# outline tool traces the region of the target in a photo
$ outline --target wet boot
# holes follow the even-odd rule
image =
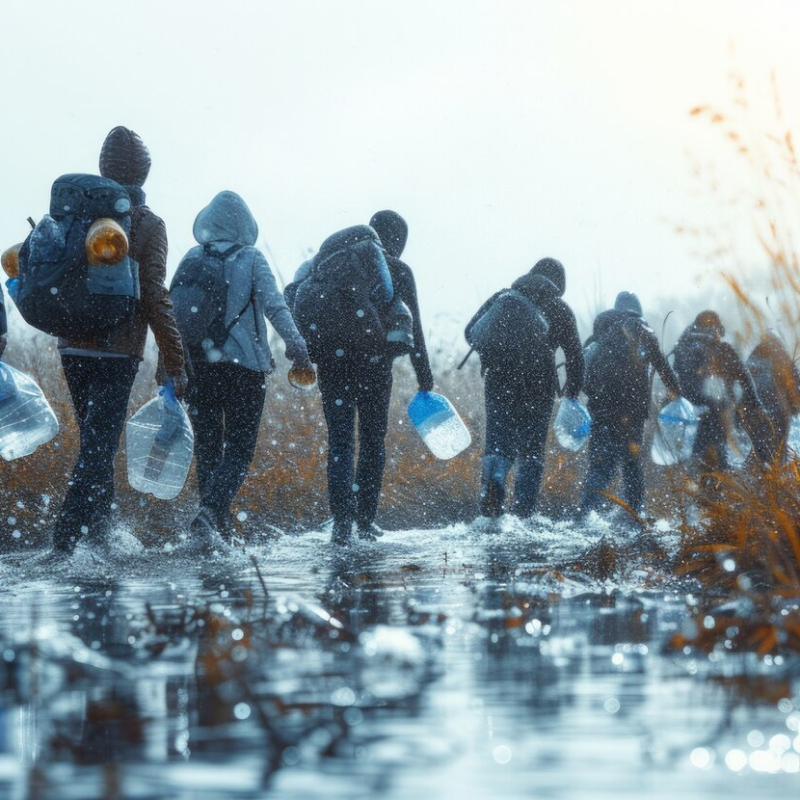
[[[335,545],[346,546],[350,544],[352,540],[352,521],[348,519],[349,520],[334,520],[331,538],[331,543]]]
[[[384,531],[376,523],[372,522],[367,524],[359,524],[357,527],[357,534],[360,539],[368,541],[375,541],[384,535]]]
[[[483,457],[479,508],[482,516],[491,517],[500,517],[503,513],[503,505],[505,498],[505,484],[507,474],[511,467],[511,461],[501,456],[495,455],[488,455]]]

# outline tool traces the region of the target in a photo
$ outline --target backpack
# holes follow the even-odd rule
[[[50,213],[42,218],[23,244],[19,254],[19,283],[15,300],[22,316],[30,325],[51,335],[69,339],[91,338],[109,333],[135,312],[139,298],[139,264],[126,254],[116,265],[89,265],[86,242],[90,226],[99,219],[111,219],[121,227],[130,245],[131,217],[131,201],[127,191],[113,180],[88,174],[66,174],[57,179],[51,188]]]
[[[728,383],[718,366],[718,355],[719,347],[716,339],[712,336],[698,332],[690,332],[682,335],[674,351],[674,369],[680,381],[683,396],[695,405],[707,405],[722,406],[726,405],[730,395]]]
[[[525,295],[513,288],[501,292],[467,331],[467,341],[480,356],[482,368],[503,366],[530,365],[532,360],[543,359],[550,351],[548,340],[549,324],[539,308]]]
[[[310,276],[297,286],[292,310],[298,329],[306,341],[311,361],[330,360],[333,356],[375,362],[387,354],[386,342],[387,330],[386,321],[394,294],[391,276],[377,234],[370,226],[360,225],[345,229],[326,239],[312,263]]]
[[[253,302],[252,293],[247,303],[226,326],[227,302],[229,284],[225,276],[225,265],[242,247],[237,245],[223,253],[206,245],[193,247],[181,261],[173,278],[170,289],[174,315],[184,344],[192,359],[203,361],[218,361],[221,351],[233,328]]]
[[[600,334],[585,350],[585,364],[584,391],[591,400],[632,402],[648,395],[648,363],[641,339],[645,328],[642,319],[629,313],[610,320]]]

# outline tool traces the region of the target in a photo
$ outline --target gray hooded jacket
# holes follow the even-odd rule
[[[232,251],[224,263],[225,278],[228,283],[227,304],[225,323],[229,324],[241,313],[222,349],[221,361],[238,364],[249,369],[266,372],[271,370],[271,354],[265,316],[270,322],[284,342],[287,358],[302,367],[310,365],[305,342],[298,330],[264,255],[254,246],[258,235],[257,223],[242,198],[234,192],[224,191],[216,195],[209,205],[198,214],[193,227],[193,233],[201,248],[205,246],[222,254]]]

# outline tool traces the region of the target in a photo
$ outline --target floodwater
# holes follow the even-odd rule
[[[333,548],[326,532],[264,536],[256,547],[210,555],[185,547],[144,553],[130,533],[118,532],[107,550],[81,546],[72,558],[56,563],[10,556],[0,558],[0,688],[0,798],[122,798],[180,800],[222,798],[574,798],[578,800],[613,798],[797,798],[800,788],[800,677],[797,663],[718,656],[713,660],[667,649],[686,619],[686,594],[635,541],[634,534],[600,524],[583,529],[542,519],[526,525],[506,517],[492,528],[458,525],[441,530],[387,533],[380,541]],[[661,522],[655,543],[669,551],[677,535]]]

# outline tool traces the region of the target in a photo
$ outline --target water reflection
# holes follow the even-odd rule
[[[86,798],[437,797],[577,797],[756,796],[790,788],[800,744],[797,673],[762,668],[762,703],[737,703],[731,687],[751,693],[758,684],[732,668],[714,684],[697,679],[708,667],[661,649],[683,618],[683,602],[666,586],[658,593],[629,581],[648,566],[629,562],[598,577],[575,571],[574,564],[598,545],[598,537],[575,531],[566,543],[563,527],[522,528],[516,525],[482,537],[461,525],[442,531],[390,533],[379,544],[332,552],[320,535],[284,537],[250,553],[201,561],[144,554],[112,558],[101,567],[76,561],[54,573],[0,563],[7,589],[0,611],[0,797]]]

